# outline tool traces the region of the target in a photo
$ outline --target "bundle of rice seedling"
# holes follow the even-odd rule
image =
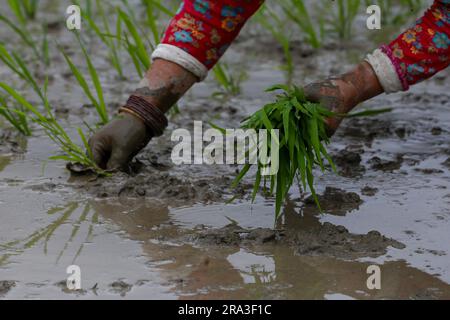
[[[264,129],[270,132],[272,137],[267,138],[277,140],[276,146],[279,150],[279,167],[276,174],[269,176],[263,176],[262,172],[266,166],[259,159],[252,197],[253,202],[262,183],[265,191],[271,195],[275,194],[275,211],[277,220],[280,215],[282,206],[296,177],[305,191],[309,189],[319,209],[320,205],[314,186],[314,169],[319,168],[323,173],[328,167],[335,170],[335,166],[325,147],[331,142],[326,130],[326,119],[333,117],[350,117],[374,115],[390,111],[390,109],[386,109],[367,111],[346,115],[334,113],[320,104],[314,103],[307,100],[302,89],[295,86],[291,88],[283,85],[278,85],[266,90],[269,92],[277,90],[284,90],[282,94],[278,95],[275,102],[268,104],[248,118],[243,121],[242,129],[253,129],[257,131]],[[251,168],[251,164],[247,164],[242,168],[232,186],[237,186],[247,174]],[[271,143],[267,143],[269,155],[273,147]],[[270,180],[270,191],[265,187]]]

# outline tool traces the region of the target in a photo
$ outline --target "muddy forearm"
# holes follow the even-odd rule
[[[118,112],[125,113],[133,115],[143,121],[149,133],[153,137],[161,136],[168,125],[168,120],[165,114],[199,79],[190,72],[178,65],[172,62],[160,59],[156,59],[144,78],[138,86],[138,88],[132,93],[127,102]]]
[[[185,0],[175,16],[171,21],[161,44],[157,47],[152,56],[153,64],[141,83],[129,99],[126,105],[121,108],[121,112],[129,113],[142,119],[154,136],[160,135],[167,125],[167,119],[164,115],[196,82],[204,80],[208,72],[218,61],[237,36],[246,22],[258,9],[262,4],[264,0],[239,2],[234,0],[212,1],[207,0],[203,1]]]
[[[198,80],[198,78],[190,72],[176,64],[172,62],[160,59],[155,59],[152,66],[134,93],[141,96],[145,96],[151,104],[158,108],[165,114]]]

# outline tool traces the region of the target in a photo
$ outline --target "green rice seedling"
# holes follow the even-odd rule
[[[240,70],[239,74],[235,75],[233,74],[227,64],[223,63],[217,63],[213,70],[214,75],[217,82],[223,91],[212,94],[216,97],[237,96],[241,91],[241,83],[246,79],[247,75],[244,70]]]
[[[116,23],[116,27],[115,34],[112,33],[112,27],[111,29],[109,18],[106,14],[101,0],[96,0],[96,4],[97,10],[96,16],[101,18],[101,24],[96,22],[96,20],[90,14],[92,8],[89,10],[81,10],[82,18],[88,22],[89,27],[108,49],[108,58],[110,62],[117,72],[119,77],[124,80],[124,75],[119,53],[120,41],[115,41],[118,39],[115,39],[116,35],[121,34],[121,27],[120,23]],[[79,5],[78,1],[74,2]]]
[[[92,91],[85,77],[79,68],[74,64],[72,60],[65,51],[61,48],[59,48],[65,59],[71,71],[77,80],[77,81],[92,104],[95,108],[99,116],[101,125],[107,124],[109,120],[108,114],[104,98],[103,91],[99,77],[97,71],[94,66],[90,57],[78,34],[75,33],[79,42],[80,46],[82,50],[89,73],[91,79],[95,89],[96,95]]]
[[[157,22],[158,16],[156,12],[155,8],[152,3],[152,1],[142,1],[146,8],[146,17],[147,15],[146,21],[147,25],[150,29],[152,33],[153,38],[155,45],[159,44],[161,40],[160,31],[158,28]]]
[[[333,31],[337,33],[338,37],[341,39],[348,39],[351,37],[353,24],[358,14],[361,4],[361,0],[336,0],[337,10],[334,10],[335,13],[332,16],[332,20],[329,22],[331,26]]]
[[[159,44],[159,36],[154,39],[155,40],[153,43],[148,35],[148,29],[146,28],[142,28],[142,24],[143,25],[136,15],[135,11],[131,5],[129,4],[128,0],[121,0],[125,8],[128,13],[128,17],[137,33],[139,33],[141,37],[141,39],[144,39],[143,43],[146,42],[151,50],[154,50],[157,44]],[[136,39],[133,39],[136,44]],[[129,33],[130,34],[130,29],[129,31],[128,29]],[[132,35],[134,33],[132,32],[131,32]]]
[[[22,5],[23,11],[25,16],[29,19],[35,19],[38,9],[39,0],[19,0],[21,1],[16,0],[16,2],[20,2]]]
[[[285,23],[272,9],[265,5],[258,13],[256,18],[259,24],[261,24],[264,28],[270,32],[275,40],[279,43],[283,50],[285,62],[285,64],[283,67],[287,74],[287,84],[290,85],[291,83],[294,71],[293,59],[290,46],[291,40],[285,27]]]
[[[17,115],[15,119],[21,121],[18,126],[23,129],[25,133],[30,134],[28,123],[28,119],[42,127],[47,135],[62,151],[64,155],[49,157],[53,160],[63,160],[75,163],[79,163],[86,167],[91,169],[101,175],[107,174],[97,166],[93,160],[87,140],[81,129],[78,129],[78,133],[83,143],[83,148],[74,143],[63,127],[59,124],[53,114],[47,94],[48,80],[45,81],[43,88],[41,88],[23,60],[16,52],[9,53],[4,46],[0,44],[0,60],[13,72],[30,86],[40,99],[46,113],[42,113],[38,108],[33,105],[21,94],[5,83],[0,82],[0,87],[20,109],[7,108],[7,116]],[[97,76],[94,82],[99,83]],[[2,108],[3,111],[6,112],[6,108]],[[92,69],[92,64],[88,63]],[[87,155],[85,150],[88,150]]]
[[[31,131],[28,124],[28,120],[25,113],[21,110],[16,110],[9,107],[7,103],[6,99],[0,96],[0,115],[5,119],[17,130],[21,133],[26,136],[31,136]]]
[[[22,24],[26,24],[28,20],[34,20],[36,16],[39,2],[38,0],[8,0],[7,2],[11,11]]]
[[[319,168],[323,173],[326,169],[326,162],[335,171],[335,166],[325,147],[330,141],[326,131],[325,119],[331,117],[346,116],[334,113],[319,104],[313,103],[307,100],[302,89],[280,85],[267,89],[267,91],[283,90],[282,94],[278,95],[275,102],[268,104],[248,118],[243,121],[242,129],[253,129],[257,131],[264,129],[269,131],[276,140],[279,153],[279,169],[277,173],[269,177],[261,175],[265,165],[259,162],[256,175],[252,197],[253,202],[262,183],[265,189],[268,179],[270,183],[269,195],[275,193],[275,210],[276,218],[280,218],[281,208],[296,177],[305,190],[309,189],[319,209],[320,205],[314,186],[314,169]],[[235,188],[249,172],[251,165],[247,163],[238,175],[233,184]],[[373,115],[389,111],[389,109],[367,111],[350,115],[352,117]],[[271,143],[267,143],[269,154],[272,148]],[[279,135],[274,134],[273,130],[279,130]]]
[[[160,12],[164,14],[170,18],[174,16],[175,12],[171,9],[163,5],[160,0],[141,0],[146,9],[147,25],[150,29],[152,33],[154,42],[155,45],[160,43],[162,31],[158,29],[157,21],[159,17],[158,13]]]
[[[279,2],[284,12],[289,19],[296,24],[303,34],[304,33],[306,36],[306,41],[314,48],[319,48],[321,45],[321,40],[319,35],[315,28],[309,12],[303,0],[283,0]]]
[[[5,16],[1,14],[0,15],[0,22],[2,22],[7,26],[15,33],[19,36],[24,43],[33,50],[34,54],[38,57],[41,57],[41,53],[40,53],[36,43],[35,42],[28,31],[18,26],[11,20]]]
[[[119,22],[124,24],[127,32],[123,32],[123,38],[118,35],[118,37],[124,41],[126,49],[128,53],[132,60],[137,72],[141,78],[144,76],[145,72],[149,69],[151,64],[149,52],[143,40],[141,40],[146,38],[142,37],[139,32],[138,29],[133,20],[126,12],[119,8],[117,8]]]
[[[37,82],[31,72],[22,58],[15,52],[9,53],[3,44],[0,43],[0,59],[4,64],[6,66],[14,73],[28,84],[39,97],[44,105],[48,102]]]
[[[62,152],[62,155],[53,156],[48,159],[52,160],[62,160],[67,162],[78,163],[87,168],[91,169],[100,175],[107,175],[107,173],[100,169],[92,159],[93,159],[86,137],[80,128],[78,129],[78,133],[83,144],[82,148],[72,140],[64,128],[59,124],[54,116],[47,98],[47,89],[48,81],[46,81],[41,94],[44,98],[46,102],[44,103],[45,113],[42,113],[38,108],[33,105],[21,94],[5,83],[0,82],[0,89],[4,92],[19,105],[23,108],[24,112],[21,114],[26,114],[32,121],[44,129],[47,136],[59,147]]]

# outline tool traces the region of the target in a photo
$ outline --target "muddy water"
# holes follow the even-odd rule
[[[231,68],[248,72],[240,96],[224,101],[212,100],[211,93],[217,90],[212,79],[196,86],[180,104],[183,113],[173,118],[170,129],[165,136],[155,141],[138,156],[140,164],[132,175],[122,173],[106,179],[70,176],[63,163],[45,161],[58,151],[38,129],[30,139],[21,138],[2,123],[0,134],[0,298],[120,299],[124,297],[142,299],[270,298],[357,299],[437,299],[450,298],[450,164],[450,96],[448,92],[448,72],[415,87],[408,93],[380,97],[367,103],[365,107],[393,107],[392,113],[368,119],[347,120],[334,138],[330,149],[336,160],[340,174],[320,174],[316,184],[326,213],[320,214],[301,191],[294,187],[284,209],[284,217],[274,226],[274,201],[261,196],[251,205],[246,194],[251,180],[245,181],[237,191],[237,200],[232,204],[224,204],[236,194],[228,188],[237,168],[232,166],[174,166],[170,160],[170,131],[180,127],[192,130],[193,120],[213,121],[221,126],[236,127],[241,119],[274,98],[261,92],[268,86],[284,81],[284,73],[278,68],[282,60],[271,40],[255,41],[255,29],[251,25],[225,57]],[[342,45],[330,43],[315,55],[308,54],[308,47],[294,45],[296,65],[295,83],[303,84],[345,70],[375,44],[364,40]],[[50,97],[62,122],[73,131],[84,121],[93,124],[95,119],[92,108],[79,106],[86,103],[58,53],[52,50]],[[138,82],[130,64],[126,68],[130,81],[119,81],[101,53],[95,60],[103,81],[112,112]],[[82,269],[82,291],[73,293],[65,290],[66,268],[74,263]],[[382,289],[373,291],[367,288],[367,267],[374,264],[379,265],[382,273]],[[51,34],[72,51],[79,60],[79,50],[70,43],[73,39],[65,30],[56,28]],[[0,78],[18,82],[0,65]],[[54,19],[59,11],[49,11],[48,17]],[[97,43],[92,42],[91,51],[99,52]]]

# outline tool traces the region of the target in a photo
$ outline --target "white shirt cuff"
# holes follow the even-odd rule
[[[194,57],[185,51],[175,46],[168,44],[159,44],[155,50],[152,55],[152,60],[159,59],[163,59],[175,63],[194,74],[195,76],[199,78],[199,81],[203,81],[207,77],[208,73],[208,69],[198,60]]]
[[[375,72],[381,85],[386,93],[392,93],[402,91],[404,90],[402,83],[398,75],[395,67],[388,55],[386,55],[381,49],[376,49],[372,54],[368,54],[365,60],[371,65]]]

